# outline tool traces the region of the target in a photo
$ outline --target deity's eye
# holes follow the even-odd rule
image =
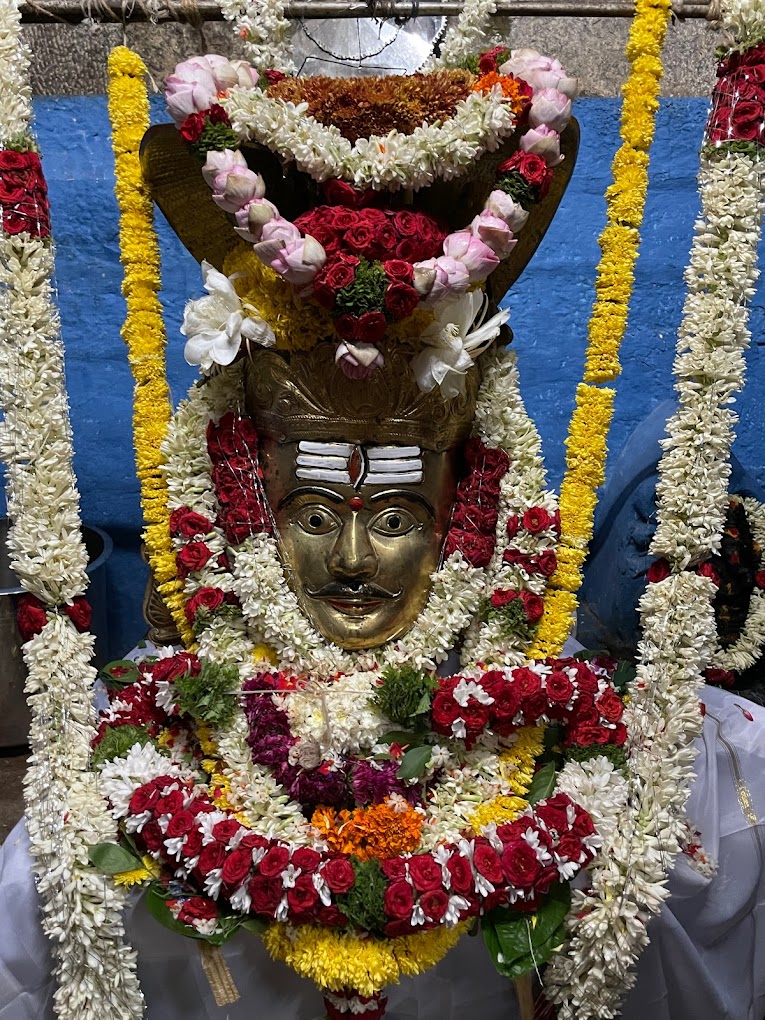
[[[327,508],[317,505],[312,505],[302,509],[296,518],[296,522],[301,529],[310,535],[326,535],[338,529],[340,523],[336,516]]]
[[[406,534],[416,527],[418,522],[407,510],[398,507],[385,510],[372,521],[370,527],[373,532],[384,537],[398,537]]]

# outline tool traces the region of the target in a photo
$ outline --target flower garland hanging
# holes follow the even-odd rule
[[[169,392],[165,376],[165,351],[166,337],[158,294],[161,287],[158,244],[154,233],[152,200],[143,183],[139,157],[140,141],[149,125],[149,109],[145,81],[146,69],[139,57],[124,47],[118,47],[110,53],[108,94],[115,155],[116,192],[120,213],[120,258],[125,268],[123,288],[127,309],[122,335],[128,347],[129,360],[135,381],[134,402],[134,442],[145,528],[144,535],[151,567],[159,592],[187,645],[194,641],[183,612],[182,588],[176,577],[174,557],[170,546],[166,484],[158,462],[159,447],[171,415]]]
[[[765,93],[756,84],[752,102],[744,105],[737,86],[765,66],[765,37],[759,7],[731,0],[723,5],[723,25],[741,41],[722,61],[701,161],[700,185],[702,212],[686,275],[688,288],[675,363],[680,408],[670,421],[659,468],[658,525],[651,549],[666,562],[640,601],[642,636],[637,676],[630,686],[629,728],[631,736],[629,795],[617,822],[620,838],[613,843],[607,867],[596,861],[591,870],[591,891],[576,895],[568,925],[572,938],[567,949],[553,961],[546,975],[547,994],[563,1019],[616,1016],[621,998],[635,981],[630,969],[648,940],[647,921],[667,897],[664,871],[687,841],[687,827],[682,816],[693,774],[694,742],[702,727],[698,695],[703,686],[702,671],[717,641],[712,601],[716,588],[711,576],[685,569],[719,549],[727,487],[734,415],[726,406],[743,384],[743,351],[748,343],[746,302],[753,292],[763,204],[759,144],[765,110]],[[603,931],[615,933],[611,949],[603,945]]]
[[[584,381],[577,389],[576,405],[567,440],[566,472],[560,491],[561,534],[558,569],[551,579],[551,588],[531,656],[558,654],[569,631],[571,617],[577,606],[576,594],[582,584],[582,568],[592,534],[597,489],[604,481],[607,449],[606,438],[613,411],[614,391],[599,385],[615,379],[620,370],[618,354],[627,326],[628,307],[634,284],[633,266],[637,256],[648,182],[648,153],[652,141],[662,72],[661,52],[671,13],[670,0],[636,0],[634,21],[631,26],[626,52],[630,65],[630,75],[623,88],[621,131],[622,145],[612,162],[613,184],[607,189],[607,224],[599,240],[602,253],[596,275],[596,296],[589,324]]]
[[[8,541],[12,567],[28,593],[19,600],[18,611],[32,720],[28,737],[32,753],[25,781],[27,826],[42,907],[42,925],[51,942],[57,986],[53,999],[56,1015],[67,1020],[97,1020],[107,1002],[125,1018],[139,1018],[144,1010],[136,975],[134,952],[125,944],[122,917],[125,899],[122,891],[104,883],[89,865],[89,846],[114,836],[115,826],[98,791],[97,779],[88,769],[90,742],[94,734],[92,635],[87,632],[91,611],[85,600],[87,554],[80,534],[79,499],[72,467],[72,441],[64,379],[63,349],[52,291],[53,256],[46,186],[30,125],[32,117],[28,53],[21,40],[19,7],[9,0],[0,0],[0,312],[0,391],[3,397],[0,455],[7,466],[7,502],[11,528]]]

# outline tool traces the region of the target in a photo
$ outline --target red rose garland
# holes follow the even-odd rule
[[[47,188],[38,154],[32,151],[24,152],[7,150],[0,152],[0,209],[2,213],[2,227],[5,233],[15,235],[25,232],[36,238],[49,237],[51,232]]]
[[[733,141],[761,143],[765,137],[765,42],[753,48],[732,54],[720,63],[717,70],[718,82],[713,93],[713,108],[706,129],[707,140],[713,144]]]

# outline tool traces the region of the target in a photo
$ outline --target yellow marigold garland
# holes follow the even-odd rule
[[[560,492],[561,540],[558,552],[558,567],[547,594],[545,610],[529,654],[535,658],[559,654],[569,631],[571,615],[577,608],[576,593],[582,584],[582,568],[592,534],[597,489],[604,480],[607,447],[606,440],[613,412],[613,390],[598,388],[603,383],[614,380],[621,370],[618,353],[625,334],[648,183],[648,151],[653,140],[660,84],[663,71],[660,55],[671,13],[671,0],[636,0],[635,13],[626,49],[631,71],[622,91],[621,145],[612,162],[613,182],[606,191],[607,223],[599,239],[602,254],[596,273],[596,295],[588,328],[584,383],[580,385],[567,441],[566,472]]]
[[[141,501],[145,525],[144,536],[151,568],[160,594],[171,613],[186,646],[193,645],[194,637],[185,617],[183,588],[177,574],[168,525],[167,486],[161,470],[159,451],[172,414],[165,367],[166,334],[158,294],[161,286],[159,246],[154,229],[152,200],[143,182],[139,157],[141,139],[149,126],[149,106],[145,80],[146,68],[139,56],[125,47],[117,47],[109,56],[108,101],[115,161],[116,195],[120,212],[120,255],[124,270],[122,290],[126,303],[126,316],[122,331],[135,384],[133,425],[137,473],[141,487]]]
[[[336,991],[351,988],[363,996],[371,996],[389,984],[397,983],[402,976],[414,976],[436,965],[468,929],[471,922],[462,922],[452,929],[441,926],[430,931],[389,939],[361,938],[356,935],[308,925],[295,926],[277,923],[270,925],[263,935],[264,945],[273,958],[284,962],[302,976],[310,978],[321,988]]]
[[[514,795],[503,795],[479,806],[469,819],[471,827],[477,832],[483,827],[491,823],[499,825],[511,822],[523,812],[528,804],[525,798],[534,775],[536,759],[542,753],[544,742],[544,726],[529,726],[518,729],[515,743],[500,754],[503,777]]]

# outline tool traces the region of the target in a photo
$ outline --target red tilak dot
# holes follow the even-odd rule
[[[349,504],[350,508],[354,511],[360,511],[364,505],[364,500],[360,497],[356,496],[349,499]]]

